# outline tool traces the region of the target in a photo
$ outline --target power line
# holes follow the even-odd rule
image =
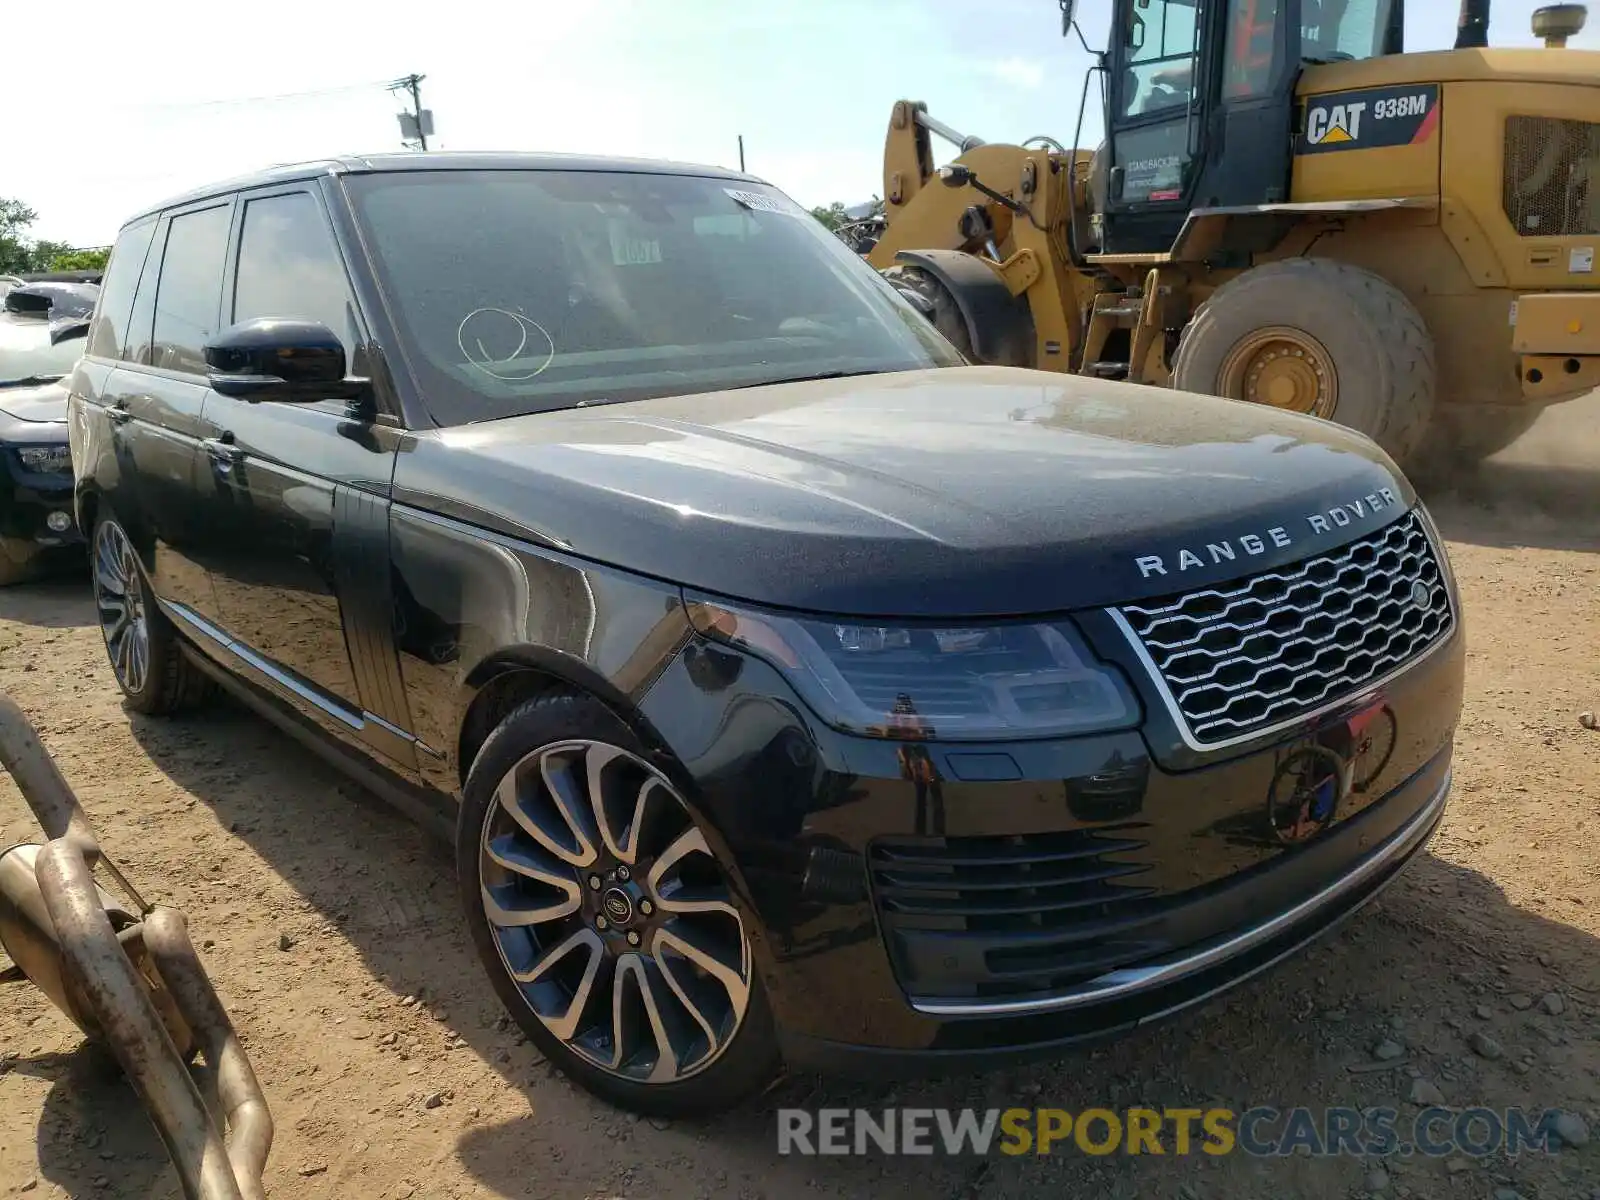
[[[151,104],[137,104],[122,107],[150,110],[177,110],[275,102],[279,101],[319,97],[376,89],[387,86],[387,81],[378,80],[319,89],[243,97],[231,97],[206,100]]]

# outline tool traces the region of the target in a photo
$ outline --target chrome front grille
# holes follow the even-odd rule
[[[1332,552],[1222,586],[1123,607],[1117,610],[1153,665],[1196,745],[1220,745],[1295,719],[1356,692],[1424,652],[1450,630],[1455,616],[1435,547],[1414,511],[1378,532]]]

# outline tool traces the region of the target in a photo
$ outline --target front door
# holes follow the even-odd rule
[[[1206,12],[1196,0],[1121,0],[1113,27],[1106,123],[1111,166],[1104,218],[1104,250],[1116,253],[1168,248],[1188,208],[1187,199],[1198,172],[1203,97],[1208,74],[1202,51]]]
[[[388,633],[387,515],[396,439],[394,431],[351,416],[340,399],[302,404],[254,403],[211,392],[205,406],[204,489],[226,535],[210,547],[212,578],[224,627],[241,653],[292,703],[335,733],[386,753],[407,768],[415,763],[407,742],[394,736],[410,723],[382,681],[394,652]],[[319,320],[339,336],[349,354],[364,343],[340,254],[315,184],[244,194],[224,289],[222,325],[262,316]]]

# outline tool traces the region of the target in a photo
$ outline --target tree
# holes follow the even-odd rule
[[[39,272],[57,269],[53,264],[59,258],[73,253],[74,249],[69,243],[40,239],[33,242],[30,249],[32,265],[29,270]]]
[[[33,270],[33,245],[26,237],[26,232],[37,218],[36,212],[20,200],[0,198],[0,274],[14,274]]]
[[[67,243],[45,239],[30,239],[26,233],[37,219],[37,213],[21,200],[0,198],[0,274],[18,274],[58,270],[80,270],[103,269],[109,254],[108,248],[76,250]]]
[[[846,211],[846,206],[841,202],[836,201],[825,207],[816,207],[811,210],[812,215],[827,228],[831,231],[837,231],[839,227],[849,222],[850,219]]]
[[[68,250],[56,254],[50,261],[47,269],[54,271],[102,270],[106,267],[110,251],[109,246],[91,249]]]

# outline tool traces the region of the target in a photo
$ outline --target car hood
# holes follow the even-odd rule
[[[395,500],[568,554],[758,604],[844,615],[977,616],[1055,612],[1165,594],[1261,570],[1339,545],[1401,516],[1416,498],[1393,464],[1370,440],[1329,423],[1248,404],[1148,387],[1010,368],[964,367],[762,387],[516,417],[410,436],[398,458]]]
[[[0,418],[8,417],[16,421],[35,423],[64,423],[67,419],[68,388],[59,383],[37,386],[15,387],[0,387]]]

